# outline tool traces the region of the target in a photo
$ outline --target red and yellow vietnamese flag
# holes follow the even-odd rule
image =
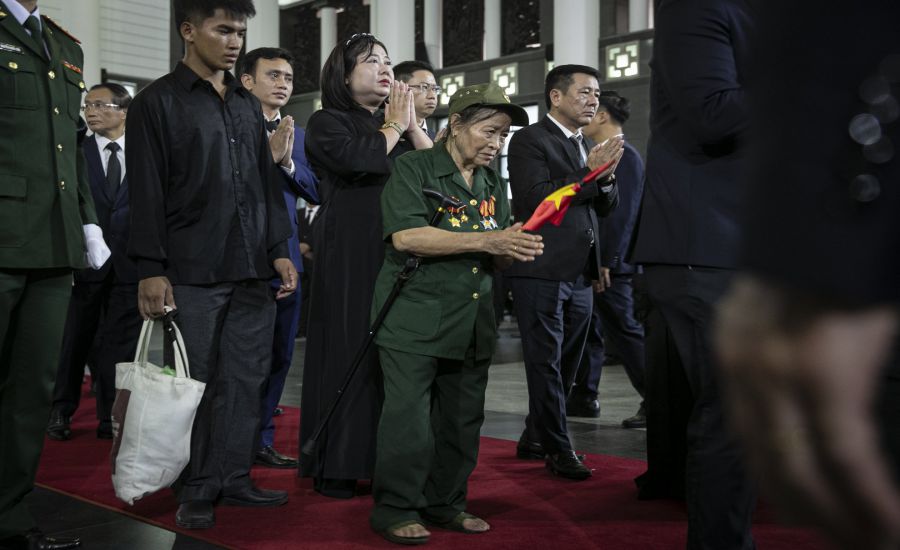
[[[546,223],[549,222],[557,226],[561,223],[564,215],[569,206],[573,196],[581,189],[581,183],[574,183],[563,187],[555,191],[546,197],[538,206],[533,214],[523,226],[523,230],[536,231]]]
[[[522,229],[529,231],[536,231],[549,221],[554,225],[559,226],[571,202],[573,196],[581,190],[581,184],[593,181],[613,163],[609,161],[591,172],[579,182],[573,183],[560,188],[549,195],[540,203]]]

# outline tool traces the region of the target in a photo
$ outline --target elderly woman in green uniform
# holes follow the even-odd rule
[[[496,332],[491,292],[493,272],[517,261],[531,261],[543,252],[540,237],[522,232],[520,223],[509,227],[510,210],[504,181],[488,166],[500,152],[511,125],[528,125],[528,115],[493,84],[464,87],[451,97],[448,136],[430,149],[411,152],[397,159],[381,198],[387,253],[377,280],[373,311],[379,310],[410,253],[422,258],[421,264],[392,306],[376,338],[383,370],[385,397],[378,430],[373,492],[375,504],[370,520],[373,529],[394,543],[423,544],[430,538],[424,523],[467,533],[483,533],[491,528],[485,521],[466,512],[467,480],[476,464],[489,364],[494,350]],[[429,188],[461,201],[465,206],[449,209],[435,228],[428,223],[438,204],[422,192]]]

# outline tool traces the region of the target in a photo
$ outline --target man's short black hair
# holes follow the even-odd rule
[[[99,89],[105,89],[109,90],[112,96],[112,102],[117,105],[123,110],[127,110],[132,100],[132,96],[124,86],[116,83],[107,82],[94,85],[88,91],[93,91]]]
[[[548,110],[551,108],[550,93],[554,88],[566,93],[569,87],[573,83],[573,74],[585,74],[593,77],[599,81],[600,77],[599,72],[595,69],[588,66],[572,64],[558,65],[548,73],[545,82],[545,103]]]
[[[422,70],[430,72],[434,76],[434,70],[431,64],[425,61],[412,60],[399,63],[393,67],[394,78],[407,84],[412,78],[414,72]]]
[[[631,112],[630,101],[626,98],[619,95],[616,91],[609,90],[601,92],[599,100],[599,107],[607,111],[612,119],[619,125],[623,125],[630,117]]]
[[[246,74],[254,76],[259,59],[271,60],[276,59],[284,59],[292,68],[295,58],[288,50],[282,48],[266,47],[261,47],[247,52],[243,58],[238,75]]]
[[[214,15],[217,9],[221,9],[230,15],[251,18],[257,14],[252,0],[173,0],[174,10],[173,8],[176,30],[180,29],[182,23],[187,22],[197,24]]]

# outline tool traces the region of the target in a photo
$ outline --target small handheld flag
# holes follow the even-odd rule
[[[573,183],[558,189],[546,197],[538,206],[530,218],[523,226],[523,230],[536,231],[549,221],[554,225],[559,226],[571,202],[573,196],[581,190],[581,184],[593,181],[613,163],[609,161],[591,172],[579,182]]]

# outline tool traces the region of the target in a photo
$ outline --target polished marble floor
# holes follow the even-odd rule
[[[81,537],[85,550],[199,550],[219,547],[207,542],[144,523],[138,520],[49,490],[38,488],[26,500],[45,532]],[[573,418],[569,420],[569,429],[577,450],[634,458],[645,458],[645,432],[641,430],[627,430],[620,427],[621,421],[635,413],[639,406],[639,397],[630,384],[621,366],[604,367],[601,385],[602,415],[597,419]],[[486,436],[512,440],[517,440],[523,428],[527,405],[527,393],[520,341],[514,323],[505,322],[501,327],[497,350],[491,370],[486,403],[486,418],[482,433]],[[292,368],[282,401],[286,405],[299,406],[302,375],[304,340],[298,339]]]

